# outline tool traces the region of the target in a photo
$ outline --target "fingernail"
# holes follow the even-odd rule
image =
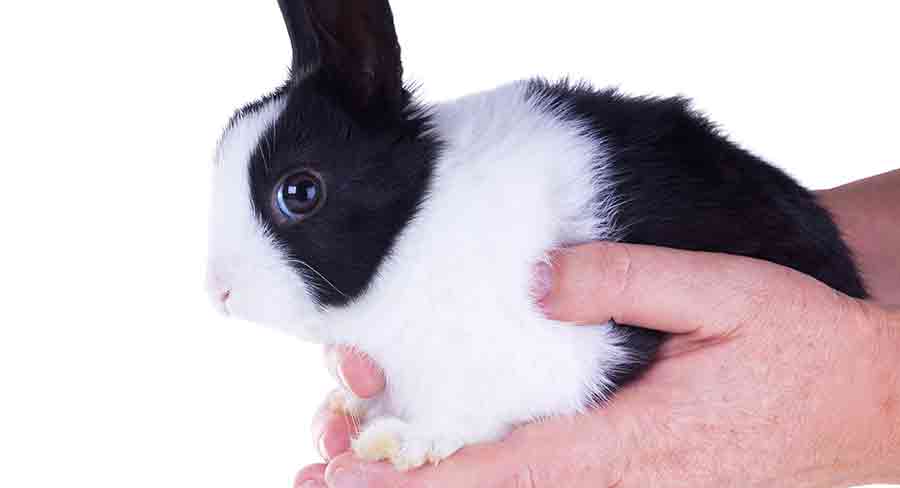
[[[301,483],[297,488],[327,488],[325,484],[317,480],[308,480]]]
[[[365,480],[360,473],[359,473],[344,469],[338,469],[333,474],[329,482],[331,488],[364,488],[368,485]]]
[[[552,289],[552,268],[548,263],[540,262],[533,267],[532,296],[536,302],[543,307],[544,301],[550,293]]]

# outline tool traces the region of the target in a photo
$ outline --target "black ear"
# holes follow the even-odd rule
[[[293,48],[293,77],[317,71],[339,90],[339,94],[356,108],[365,110],[384,105],[391,106],[399,104],[403,93],[401,56],[391,10],[388,0],[279,0]]]

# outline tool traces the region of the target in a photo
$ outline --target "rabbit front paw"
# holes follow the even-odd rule
[[[420,467],[426,463],[437,464],[463,447],[463,442],[445,437],[429,434],[427,429],[422,429],[396,418],[387,417],[373,420],[352,443],[352,449],[359,458],[369,461],[390,461],[399,471],[406,471]]]
[[[333,412],[351,417],[359,421],[364,420],[369,410],[369,401],[356,397],[351,393],[343,389],[337,389],[330,394],[327,399],[327,408]]]

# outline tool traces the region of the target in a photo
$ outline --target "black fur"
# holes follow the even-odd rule
[[[830,216],[817,202],[813,195],[784,173],[730,142],[707,119],[689,108],[689,102],[682,98],[627,97],[613,89],[595,90],[588,86],[534,80],[528,94],[555,113],[587,123],[592,136],[603,142],[614,192],[626,198],[617,210],[615,239],[622,242],[655,245],[688,250],[718,252],[767,260],[801,271],[853,297],[865,298],[867,294],[850,252]],[[664,336],[657,332],[631,327],[629,344],[643,359],[618,372],[616,380],[621,384],[633,379],[653,357]]]
[[[341,95],[335,102],[349,108],[358,115],[366,113],[378,118],[385,112],[402,109],[405,95],[402,80],[401,52],[394,25],[392,12],[388,0],[278,0],[293,47],[292,73],[299,78],[314,72],[328,84],[331,90]]]
[[[314,298],[323,306],[346,304],[363,292],[397,236],[415,213],[426,191],[440,143],[425,134],[429,118],[418,115],[407,94],[407,108],[398,115],[363,124],[337,106],[331,93],[318,77],[313,76],[301,82],[293,83],[286,89],[287,107],[273,127],[262,136],[260,145],[252,156],[250,168],[253,200],[258,217],[286,247],[295,268],[313,288]],[[272,203],[273,193],[281,177],[298,169],[310,169],[321,175],[325,185],[327,203],[317,213],[297,224],[285,223]]]
[[[297,271],[314,286],[315,297],[323,306],[344,305],[363,293],[402,229],[409,223],[427,192],[441,146],[435,136],[428,135],[429,121],[402,85],[400,56],[388,0],[280,0],[294,48],[293,74],[290,81],[273,96],[287,99],[287,108],[263,138],[250,164],[253,201],[259,218],[286,247]],[[814,196],[782,172],[731,143],[681,98],[636,98],[583,86],[534,80],[527,95],[539,106],[560,116],[579,120],[604,149],[603,171],[611,173],[612,191],[625,199],[616,210],[616,241],[726,253],[768,260],[802,271],[849,295],[862,298],[867,295],[850,253],[829,215],[817,203]],[[325,180],[327,201],[320,211],[298,224],[285,223],[272,203],[275,186],[284,175],[299,169],[312,169]],[[628,341],[636,360],[616,371],[613,378],[620,386],[637,377],[651,361],[665,337],[659,332],[623,325],[629,335]],[[259,102],[244,110],[258,110]]]
[[[250,167],[252,198],[259,220],[266,225],[289,254],[294,268],[310,283],[315,300],[322,306],[344,305],[363,293],[400,232],[414,215],[427,190],[440,143],[426,134],[430,120],[413,100],[411,92],[403,86],[399,48],[388,0],[279,0],[293,46],[292,76],[286,85],[270,97],[285,97],[288,105],[271,129],[261,136],[261,143],[252,157]],[[285,222],[272,200],[281,177],[300,169],[309,169],[320,175],[325,185],[326,203],[319,211],[299,223]],[[256,110],[262,105],[258,101],[243,110]]]

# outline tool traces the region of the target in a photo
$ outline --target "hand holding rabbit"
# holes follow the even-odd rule
[[[900,312],[844,296],[801,274],[771,264],[742,258],[628,245],[593,244],[555,256],[553,286],[544,302],[548,313],[561,320],[593,323],[608,315],[632,323],[658,327],[674,335],[664,348],[659,361],[641,381],[623,390],[606,409],[572,419],[562,418],[524,427],[503,442],[466,449],[437,466],[408,473],[397,472],[389,465],[363,463],[339,447],[347,435],[345,419],[326,412],[315,430],[323,438],[330,464],[310,466],[300,473],[296,486],[343,488],[432,487],[616,487],[681,486],[696,488],[730,486],[828,487],[900,480],[900,339]],[[341,354],[345,381],[360,395],[369,396],[383,378],[373,364],[354,355]]]

